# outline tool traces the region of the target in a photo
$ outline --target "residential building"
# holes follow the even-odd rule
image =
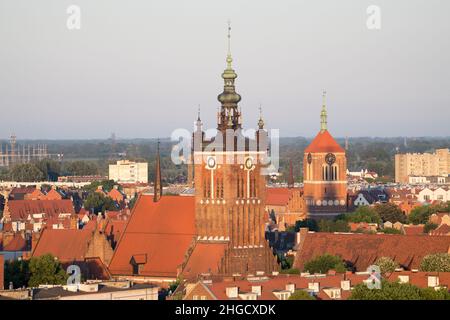
[[[450,173],[450,154],[449,149],[436,149],[434,153],[417,153],[395,154],[395,181],[398,183],[409,183],[409,176],[425,176],[423,177],[437,176],[448,177]]]
[[[148,183],[148,163],[144,162],[137,162],[126,160],[120,160],[115,164],[109,164],[109,179],[114,181],[118,183]]]

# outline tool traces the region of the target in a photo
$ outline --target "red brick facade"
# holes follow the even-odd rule
[[[303,165],[304,167],[304,198],[309,217],[316,218],[330,218],[347,211],[347,190],[346,171],[347,167],[345,151],[342,147],[340,147],[327,130],[319,132],[319,133],[310,145],[305,149]]]

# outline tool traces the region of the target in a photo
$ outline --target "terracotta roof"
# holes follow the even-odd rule
[[[164,276],[177,277],[177,269],[183,262],[187,251],[195,235],[195,198],[190,196],[183,197],[179,196],[164,196],[157,202],[153,202],[152,195],[140,195],[132,211],[130,219],[118,244],[109,267],[112,274],[123,275],[132,275],[133,269],[130,262],[133,255],[147,254],[147,262],[140,271],[140,275],[155,276]]]
[[[186,265],[183,270],[183,277],[187,279],[187,278],[196,277],[200,274],[211,273],[217,274],[218,272],[222,257],[224,257],[225,252],[229,244],[223,243],[197,243]]]
[[[424,233],[424,225],[403,225],[403,231],[405,235],[419,235]]]
[[[323,130],[325,131],[320,131],[309,145],[303,152],[307,153],[336,152],[345,152],[345,151],[335,140],[328,131],[329,130]]]
[[[305,233],[304,238],[300,243],[294,263],[294,267],[303,270],[304,263],[326,253],[340,256],[346,261],[354,266],[357,271],[363,271],[380,257],[390,257],[396,261],[406,269],[411,269],[418,268],[423,257],[429,254],[438,253],[447,253],[450,246],[450,237],[444,237],[424,235],[406,235],[384,234],[359,234],[325,233],[320,232],[316,233]]]
[[[40,237],[32,254],[32,256],[39,256],[50,253],[56,257],[62,262],[80,261],[84,261],[89,242],[92,237],[92,233],[88,230],[58,229],[51,229],[45,228],[42,232]]]
[[[109,191],[107,195],[112,199],[117,202],[121,202],[125,200],[125,195],[117,189],[114,188],[110,191]]]
[[[267,188],[266,191],[266,205],[282,206],[287,205],[292,194],[292,190],[288,188]]]
[[[450,235],[450,226],[446,224],[442,224],[437,228],[436,229],[431,231],[430,234],[431,235]]]
[[[61,194],[56,190],[52,188],[50,191],[49,190],[45,196],[45,199],[48,200],[61,200],[63,198]]]
[[[29,214],[34,214],[45,213],[47,217],[53,217],[57,216],[61,213],[69,213],[74,214],[74,210],[73,205],[71,200],[13,200],[8,202],[8,208],[11,216],[11,220],[14,221],[26,220]]]

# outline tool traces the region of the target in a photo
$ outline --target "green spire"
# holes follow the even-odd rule
[[[323,102],[321,114],[321,132],[326,131],[327,129],[327,119],[326,102],[326,91],[323,91]]]
[[[233,60],[231,54],[231,22],[232,21],[228,20],[228,45],[227,60],[226,58],[227,64],[227,69],[232,70],[232,65],[231,65]]]

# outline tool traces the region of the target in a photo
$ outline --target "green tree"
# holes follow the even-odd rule
[[[113,187],[117,184],[113,181],[115,180],[104,180],[100,181],[95,181],[88,185],[83,188],[87,191],[93,192],[97,190],[100,185],[104,191],[107,192],[108,192],[113,189]],[[119,187],[119,191],[121,189],[120,185]]]
[[[421,271],[432,272],[450,272],[450,254],[446,253],[438,253],[434,254],[431,254],[424,257],[421,262],[420,269]]]
[[[31,163],[26,163],[28,164],[20,164],[16,165],[11,169],[10,174],[11,179],[15,181],[22,182],[35,182],[42,181],[46,178],[45,177],[43,173],[36,165]]]
[[[50,254],[45,255],[31,258],[29,262],[29,266],[30,276],[28,285],[31,287],[36,287],[42,284],[51,284],[55,285],[62,284],[66,284],[68,276],[61,264],[54,256]]]
[[[4,279],[5,287],[9,288],[9,284],[12,283],[14,288],[28,287],[29,275],[29,261],[23,260],[14,260],[12,261],[5,261],[4,270]]]
[[[393,228],[384,228],[380,230],[382,232],[386,234],[401,234],[401,231],[397,229]]]
[[[326,273],[330,270],[334,270],[341,273],[346,271],[346,267],[342,259],[338,256],[334,256],[329,254],[325,254],[316,258],[306,262],[304,266],[304,271],[311,273]]]
[[[72,161],[74,162],[69,162],[64,165],[64,172],[66,175],[73,176],[78,176],[95,175],[99,173],[99,169],[97,165],[95,163],[86,161]]]
[[[303,290],[295,290],[291,295],[289,298],[289,300],[316,300],[316,298],[310,295],[307,291]]]
[[[429,288],[423,289],[408,283],[390,282],[386,280],[382,279],[381,284],[381,289],[370,289],[363,283],[355,286],[348,300],[431,300],[442,299],[446,300],[450,299],[450,294],[445,290],[440,290],[436,292],[431,292],[435,290]]]
[[[424,226],[423,232],[427,234],[431,231],[436,229],[438,226],[437,224],[429,222],[427,222]]]
[[[395,271],[395,269],[399,267],[399,264],[389,257],[381,257],[376,260],[375,265],[379,266],[382,274],[391,273]]]
[[[300,228],[308,228],[310,232],[311,231],[318,231],[319,229],[316,220],[312,219],[306,219],[297,221],[296,220],[295,227],[296,232],[299,232]]]
[[[84,203],[84,208],[90,212],[98,213],[100,212],[104,213],[107,210],[115,210],[117,209],[115,205],[113,200],[110,197],[106,196],[99,192],[91,192],[87,197]]]
[[[353,212],[344,215],[344,219],[350,222],[358,223],[362,222],[371,223],[381,223],[381,218],[379,214],[372,207],[364,206],[360,206]]]
[[[338,220],[334,221],[333,220],[321,219],[318,223],[318,227],[319,231],[324,232],[349,232],[350,228],[347,222],[347,221],[342,220]]]
[[[60,175],[61,171],[61,167],[60,163],[54,160],[50,159],[44,159],[34,163],[36,166],[43,174],[45,178],[44,179],[48,181],[57,181],[57,180]]]
[[[376,204],[374,208],[375,212],[379,215],[384,222],[389,221],[393,223],[398,222],[405,223],[407,219],[406,217],[398,206],[393,203],[384,203],[380,204]]]

